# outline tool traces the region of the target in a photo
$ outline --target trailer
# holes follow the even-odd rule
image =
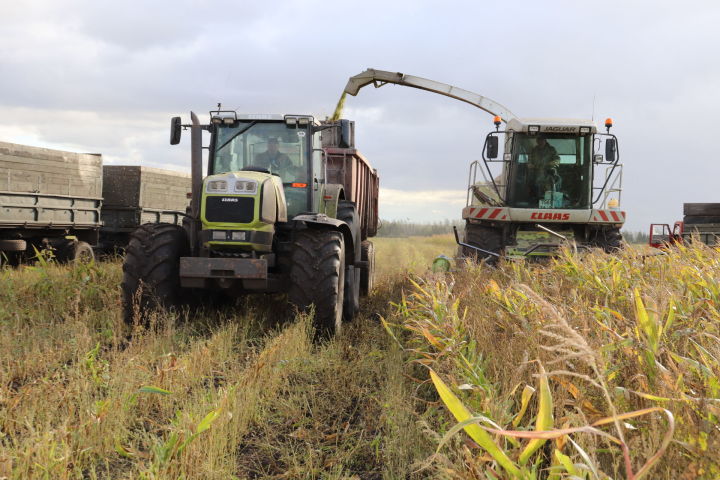
[[[59,260],[71,260],[93,256],[91,245],[97,245],[101,224],[102,186],[102,158],[100,154],[75,153],[0,142],[0,257],[3,262],[17,263],[26,255],[38,250],[51,250]]]
[[[105,165],[103,172],[103,204],[101,212],[102,224],[99,248],[107,254],[124,248],[129,241],[130,233],[144,223],[166,223],[181,225],[189,201],[188,197],[190,190],[190,174],[142,166],[127,166]]]
[[[139,166],[104,166],[101,154],[78,153],[0,142],[0,263],[18,264],[42,251],[51,251],[58,262],[94,259],[94,249],[104,253],[122,251],[127,244],[131,232],[144,223],[164,223],[181,224],[186,211],[191,183],[189,174]]]
[[[720,203],[683,203],[683,220],[675,222],[672,228],[667,224],[650,224],[649,246],[656,248],[666,248],[671,245],[678,244],[686,244],[691,242],[695,239],[709,246],[715,247],[719,245],[718,238],[720,234]]]

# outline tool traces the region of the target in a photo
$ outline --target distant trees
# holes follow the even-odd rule
[[[429,223],[415,223],[408,220],[381,220],[377,236],[385,237],[427,236],[445,234],[452,234],[452,229],[453,225],[457,226],[461,231],[464,226],[464,220],[452,221],[446,218],[446,220]]]
[[[649,236],[648,232],[640,231],[634,232],[626,231],[622,231],[622,234],[625,241],[632,244],[648,244]]]

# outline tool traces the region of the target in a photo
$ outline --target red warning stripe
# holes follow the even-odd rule
[[[606,213],[602,210],[598,210],[598,213],[605,222],[609,221],[609,219]]]
[[[495,209],[488,218],[491,219],[493,219],[503,210],[500,208],[496,209]]]
[[[488,208],[481,208],[479,212],[473,216],[475,216],[475,218],[482,218],[484,214],[488,211]]]
[[[615,221],[620,221],[620,219],[618,215],[615,211],[610,211],[611,215]]]

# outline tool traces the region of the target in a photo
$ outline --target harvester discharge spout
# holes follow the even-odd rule
[[[355,97],[362,87],[372,84],[377,88],[389,83],[425,90],[468,103],[493,115],[501,117],[502,121],[506,122],[516,117],[511,111],[502,105],[490,99],[479,94],[443,83],[419,77],[396,72],[377,70],[371,68],[357,75],[350,77],[344,91],[346,93]]]

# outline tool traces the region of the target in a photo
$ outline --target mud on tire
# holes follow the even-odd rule
[[[360,290],[360,294],[363,296],[368,296],[371,292],[374,286],[375,266],[375,252],[373,243],[369,241],[363,241],[361,245],[361,260],[368,263],[366,268],[361,269]]]
[[[124,321],[129,324],[136,322],[146,323],[150,312],[159,307],[169,308],[180,304],[182,299],[179,274],[179,258],[188,254],[189,246],[186,234],[183,228],[177,225],[160,223],[142,225],[131,234],[123,266],[122,296]]]
[[[302,312],[308,312],[313,304],[315,308],[314,325],[316,338],[328,338],[339,332],[342,324],[345,275],[345,246],[342,233],[334,230],[307,229],[296,232],[291,258],[290,281],[288,300]]]

